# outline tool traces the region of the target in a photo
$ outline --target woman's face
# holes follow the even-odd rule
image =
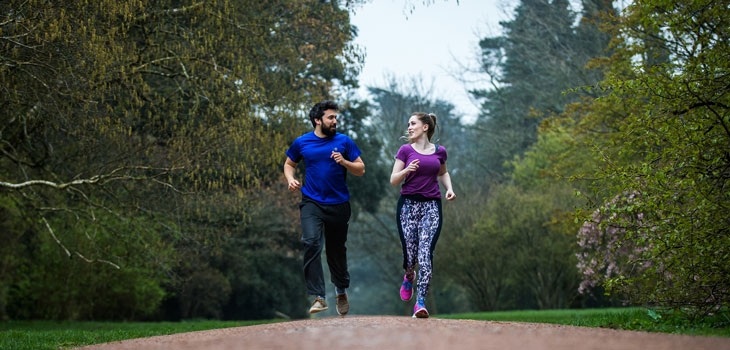
[[[415,140],[425,134],[429,126],[423,123],[422,123],[418,117],[414,115],[409,118],[407,131],[409,136],[409,140]]]

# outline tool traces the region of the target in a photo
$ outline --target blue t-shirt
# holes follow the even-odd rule
[[[423,154],[419,153],[413,148],[412,144],[404,144],[399,149],[395,158],[403,161],[405,168],[415,159],[420,159],[419,167],[416,171],[408,173],[401,188],[401,195],[422,195],[427,198],[438,199],[442,198],[438,182],[438,177],[441,167],[447,160],[447,151],[443,146],[435,145],[436,151],[432,154]]]
[[[349,161],[353,161],[360,156],[361,152],[352,139],[345,135],[340,133],[323,138],[316,136],[314,132],[309,132],[297,138],[286,152],[287,157],[298,164],[303,159],[305,163],[305,178],[302,193],[319,203],[328,205],[339,204],[349,201],[349,193],[346,183],[347,168],[336,163],[330,156],[333,151],[342,153],[343,157]]]

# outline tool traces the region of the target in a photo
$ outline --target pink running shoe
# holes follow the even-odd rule
[[[417,302],[414,306],[414,313],[412,317],[415,318],[428,318],[429,314],[423,303],[419,302]]]
[[[415,273],[413,278],[408,280],[407,273],[404,277],[402,284],[400,288],[400,298],[404,301],[409,301],[412,299],[413,293],[413,281],[415,277]]]

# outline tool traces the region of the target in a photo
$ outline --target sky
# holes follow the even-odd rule
[[[477,65],[478,42],[483,37],[501,35],[500,21],[509,19],[507,10],[510,0],[458,0],[433,0],[431,5],[424,5],[422,0],[409,0],[415,7],[411,13],[406,5],[407,0],[374,0],[356,9],[351,21],[359,30],[355,43],[365,49],[366,55],[364,66],[360,76],[361,97],[366,97],[366,87],[386,87],[389,75],[401,82],[409,82],[413,79],[420,79],[426,89],[433,87],[432,98],[447,101],[454,105],[457,113],[462,113],[466,121],[473,120],[478,112],[478,108],[469,98],[465,87],[454,74],[462,66],[473,67]]]

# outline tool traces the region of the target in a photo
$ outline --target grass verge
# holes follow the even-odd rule
[[[0,322],[0,349],[26,350],[35,349],[68,349],[88,345],[137,338],[196,331],[254,325],[266,323],[279,322],[283,320],[249,321],[207,321],[196,321],[143,323],[127,322],[65,322],[43,321],[20,321]],[[661,313],[645,308],[610,308],[606,309],[520,311],[491,312],[438,315],[437,318],[482,320],[488,321],[535,322],[578,326],[611,328],[616,329],[694,335],[730,337],[730,313],[726,312],[702,319],[690,321],[679,315],[668,313]]]
[[[726,312],[698,320],[690,320],[680,314],[667,312],[662,313],[648,308],[630,308],[578,309],[554,310],[538,310],[472,313],[437,315],[441,318],[458,319],[546,323],[576,326],[594,327],[677,334],[712,336],[730,337],[730,313]]]
[[[69,349],[82,346],[129,339],[187,332],[244,326],[276,322],[280,320],[256,321],[205,321],[161,322],[67,322],[43,321],[18,321],[0,322],[0,349],[26,350],[37,349],[46,349],[50,350]]]

